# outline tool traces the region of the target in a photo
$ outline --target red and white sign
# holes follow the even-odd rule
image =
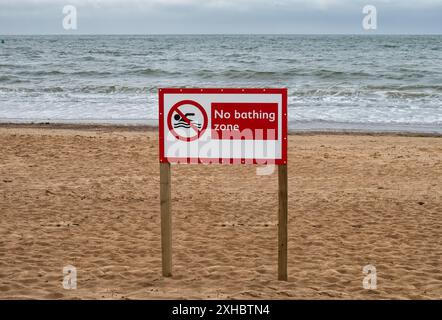
[[[159,121],[160,143],[160,161],[174,163],[228,163],[283,164],[287,163],[287,89],[191,89],[169,88],[159,90]]]

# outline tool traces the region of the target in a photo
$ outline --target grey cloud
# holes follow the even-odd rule
[[[12,34],[67,33],[62,28],[62,7],[68,3],[78,7],[78,30],[69,33],[243,33],[361,33],[362,8],[366,4],[375,5],[378,9],[378,33],[442,33],[442,0],[401,1],[397,0],[378,0],[374,1],[350,0],[176,0],[47,0],[40,1],[34,0],[0,0],[0,34]]]

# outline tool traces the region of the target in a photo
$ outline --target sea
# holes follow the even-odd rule
[[[288,88],[289,129],[293,131],[338,130],[442,133],[442,35],[196,35],[55,35],[51,36],[0,36],[0,122],[32,122],[158,125],[158,87],[219,87],[223,88],[276,87]]]

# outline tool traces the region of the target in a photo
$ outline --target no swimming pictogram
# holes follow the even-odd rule
[[[168,114],[167,121],[168,128],[175,138],[179,140],[188,142],[196,140],[204,133],[207,128],[208,122],[208,117],[206,112],[200,104],[192,100],[182,100],[173,105]]]

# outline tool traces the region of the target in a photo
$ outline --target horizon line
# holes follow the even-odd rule
[[[84,33],[66,32],[64,33],[15,33],[0,34],[0,36],[207,36],[218,35],[239,36],[264,35],[285,36],[289,36],[293,35],[302,36],[318,35],[325,36],[341,35],[356,36],[375,36],[379,35],[396,36],[441,36],[442,33],[379,33],[375,32],[347,33]]]

